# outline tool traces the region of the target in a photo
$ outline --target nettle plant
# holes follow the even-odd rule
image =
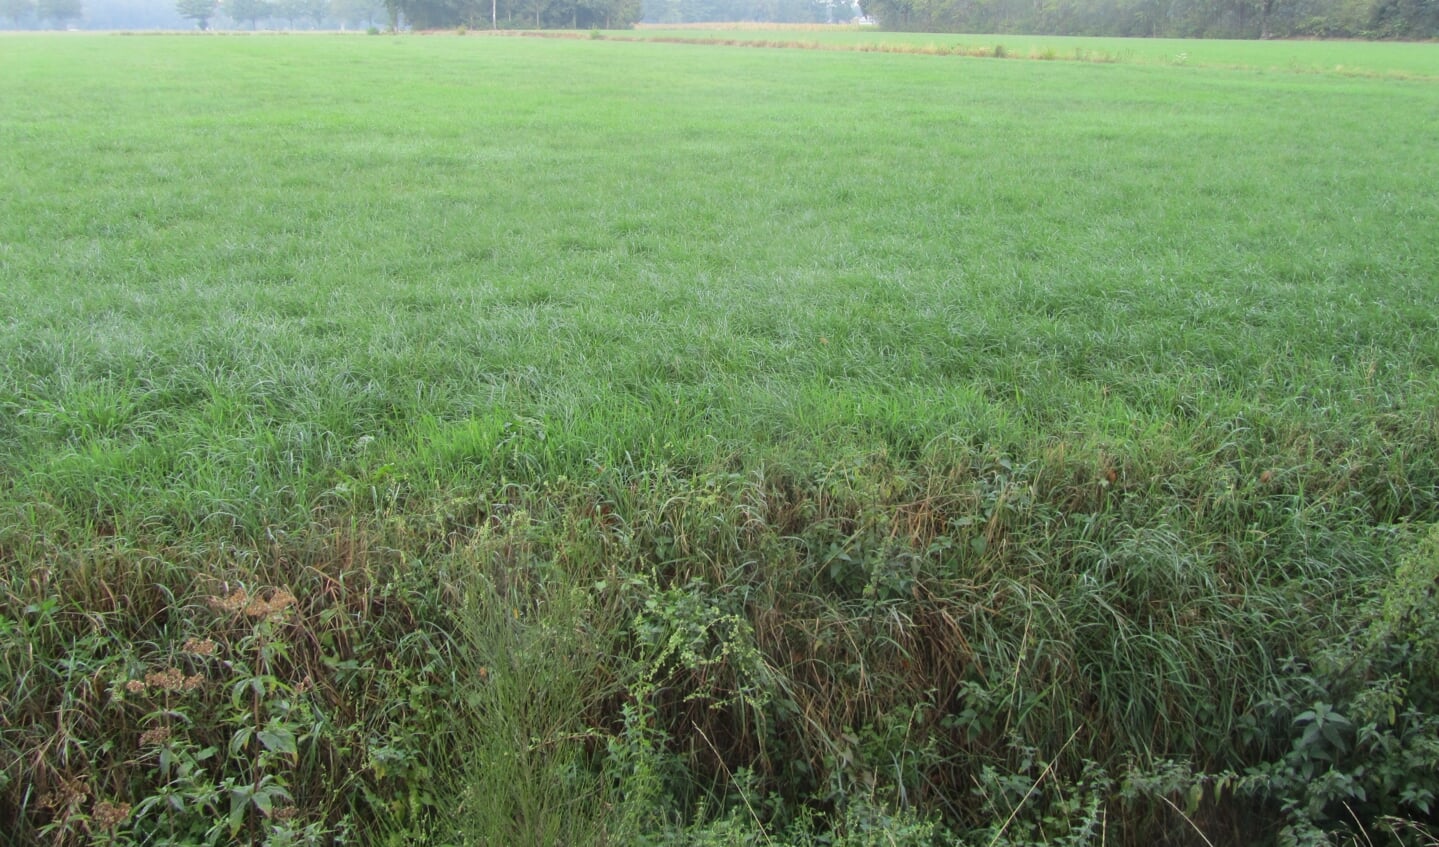
[[[1435,836],[1425,831],[1439,815],[1439,527],[1435,525],[1412,553],[1402,558],[1393,575],[1371,603],[1368,627],[1346,642],[1327,645],[1308,660],[1291,659],[1289,665],[1307,699],[1267,703],[1260,720],[1289,743],[1282,755],[1249,770],[1240,788],[1280,805],[1287,823],[1279,838],[1282,844],[1305,845],[1331,844],[1336,834],[1358,828],[1366,838],[1369,832],[1387,831],[1402,843],[1435,843]]]

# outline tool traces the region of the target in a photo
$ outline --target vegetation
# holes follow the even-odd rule
[[[935,844],[1432,843],[1439,764],[1439,599],[1439,244],[1433,237],[1432,77],[1401,45],[1352,45],[1355,66],[1410,68],[1409,78],[1146,63],[1001,61],[883,52],[718,49],[622,41],[605,38],[7,38],[0,59],[0,335],[0,815],[18,843]]]
[[[644,18],[646,22],[662,24],[724,22],[786,22],[847,23],[856,16],[857,5],[849,0],[649,0],[644,5]]]
[[[986,33],[1030,33],[1148,37],[1260,38],[1293,37],[1439,38],[1439,6],[1422,0],[1181,0],[1163,4],[1148,0],[999,0],[982,4],[958,0],[868,0],[863,9],[888,29]]]
[[[56,28],[63,28],[70,22],[80,18],[82,14],[82,5],[80,0],[36,0],[34,8],[35,16],[39,21],[52,23]]]
[[[642,27],[632,32],[603,34],[605,38],[789,49],[903,53],[943,56],[1113,64],[1138,64],[1280,73],[1321,74],[1431,81],[1439,79],[1439,53],[1425,43],[1366,43],[1308,40],[1273,42],[1226,40],[1152,39],[1052,36],[1011,36],[878,32],[868,27],[835,27],[791,26],[785,28],[733,25],[728,26]]]
[[[176,11],[183,18],[195,21],[196,26],[201,30],[209,30],[209,22],[216,14],[219,5],[218,0],[177,0]]]

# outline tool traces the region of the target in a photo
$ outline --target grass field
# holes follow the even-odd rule
[[[1017,62],[895,53],[735,49],[593,38],[34,36],[0,38],[0,815],[21,843],[379,843],[818,843],[1182,843],[1419,837],[1439,788],[1439,634],[1432,585],[1439,572],[1439,146],[1433,45],[1184,43],[1195,62]],[[1367,67],[1381,77],[1281,72],[1304,50],[1304,68]]]
[[[668,28],[649,24],[633,32],[605,32],[605,37],[705,42],[794,45],[817,49],[995,55],[997,47],[1002,57],[1107,63],[1148,64],[1285,73],[1325,73],[1342,75],[1439,80],[1439,52],[1432,43],[1406,43],[1306,40],[1271,41],[1093,37],[1002,34],[965,34],[886,32],[870,28],[814,25],[789,28],[716,24]]]

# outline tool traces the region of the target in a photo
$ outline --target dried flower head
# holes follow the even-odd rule
[[[172,736],[172,732],[170,726],[159,726],[146,730],[140,735],[140,747],[156,746],[160,745],[168,741]]]
[[[268,601],[256,597],[252,598],[250,602],[245,608],[245,614],[251,617],[261,617],[270,618],[278,615],[296,602],[294,595],[280,588],[274,592]]]
[[[124,688],[131,693],[140,693],[146,690],[147,686],[144,681],[137,679],[131,679],[126,682]]]
[[[214,655],[218,648],[218,644],[213,639],[207,638],[203,639],[191,638],[185,641],[182,648],[187,653],[201,657],[209,657]]]
[[[195,674],[184,678],[182,687],[184,691],[194,691],[202,687],[205,681],[204,674]]]
[[[224,597],[212,597],[209,602],[212,607],[220,611],[233,613],[245,609],[251,601],[250,595],[245,589],[241,588]]]
[[[166,691],[176,691],[182,689],[185,683],[185,675],[177,668],[171,667],[160,671],[146,674],[145,683],[150,686],[160,688]]]
[[[96,801],[90,816],[92,828],[104,831],[111,831],[121,824],[130,815],[131,805],[127,803],[114,804],[107,801]]]
[[[252,594],[241,588],[224,597],[214,597],[209,600],[211,606],[220,611],[230,613],[238,612],[252,618],[272,618],[280,614],[298,601],[293,594],[283,589],[275,589],[267,600],[258,594]]]
[[[42,796],[39,801],[42,807],[57,811],[63,809],[75,806],[89,796],[90,792],[89,786],[79,780],[71,781],[61,779],[60,784]]]

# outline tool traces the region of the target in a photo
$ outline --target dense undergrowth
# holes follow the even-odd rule
[[[848,465],[810,469],[597,469],[584,481],[523,473],[524,452],[502,450],[463,472],[474,486],[418,498],[414,485],[373,486],[361,496],[384,505],[341,524],[323,518],[293,536],[148,545],[143,526],[9,525],[6,573],[8,814],[63,843],[223,843],[239,834],[276,844],[326,842],[338,832],[367,840],[382,823],[408,843],[424,827],[443,842],[455,826],[487,843],[631,843],[643,836],[717,844],[739,838],[808,838],[833,827],[855,839],[901,831],[965,833],[976,843],[1092,843],[1102,829],[1115,842],[1194,841],[1193,825],[1224,842],[1348,830],[1354,821],[1427,820],[1436,784],[1434,581],[1439,574],[1439,534],[1405,526],[1405,512],[1434,513],[1432,466],[1394,477],[1382,456],[1351,453],[1343,478],[1191,466],[1057,445],[1027,462],[1022,451],[935,443],[909,464],[874,455]],[[1155,509],[1154,481],[1163,480],[1168,509]],[[1299,504],[1301,488],[1325,492]]]
[[[33,40],[0,54],[0,84],[20,119],[0,121],[0,155],[18,184],[0,209],[0,806],[4,839],[21,844],[965,844],[1433,843],[1439,707],[1439,396],[1432,197],[1407,175],[1430,165],[1423,83],[1036,63],[940,64],[902,55],[715,51],[590,41],[195,39]],[[113,108],[96,127],[78,102],[100,85]],[[105,82],[76,56],[109,50]],[[158,92],[190,109],[154,110]],[[1082,90],[1090,113],[1061,108]]]

